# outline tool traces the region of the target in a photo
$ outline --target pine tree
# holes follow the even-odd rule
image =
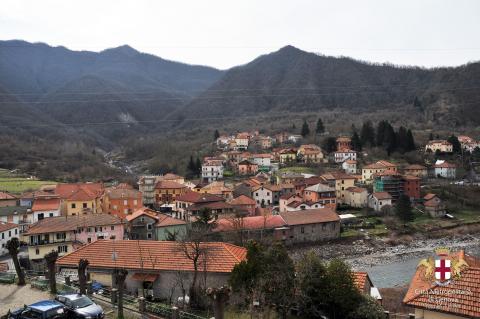
[[[418,108],[421,108],[422,106],[421,102],[420,101],[417,96],[415,96],[413,105]]]
[[[434,133],[430,132],[429,137],[429,141],[433,140],[434,138],[433,134]]]
[[[447,140],[447,141],[451,143],[453,147],[453,153],[457,153],[455,154],[461,153],[461,144],[458,139],[453,133]]]
[[[191,154],[189,162],[187,166],[187,170],[190,176],[193,176],[197,174],[196,164],[194,160],[192,155]]]
[[[408,128],[407,135],[407,142],[406,140],[407,151],[413,151],[417,148],[416,147],[413,134],[411,130],[409,129]]]
[[[308,124],[305,120],[302,126],[301,130],[301,134],[304,138],[305,137],[310,134],[310,130]]]
[[[375,142],[377,146],[381,147],[384,146],[385,135],[386,127],[386,121],[383,120],[379,122],[377,126]]]
[[[396,135],[396,140],[397,146],[400,152],[403,153],[407,152],[408,150],[408,145],[407,147],[408,142],[407,139],[408,139],[407,135],[407,131],[402,125],[399,129],[397,134]]]
[[[322,121],[321,118],[319,118],[316,125],[316,134],[321,134],[325,132],[325,129]]]
[[[200,160],[201,159],[197,157],[195,165],[195,175],[198,177],[202,176],[201,175],[202,164]]]
[[[322,147],[327,153],[331,153],[336,151],[337,150],[336,139],[333,137],[328,137],[323,141],[322,146]]]
[[[214,140],[216,141],[220,136],[220,134],[218,130],[216,129],[214,132]]]
[[[410,199],[407,195],[403,194],[398,198],[396,205],[395,206],[395,212],[399,219],[405,223],[410,222],[414,220],[414,215],[411,204]]]
[[[375,146],[375,131],[373,127],[372,121],[368,121],[363,123],[362,128],[360,134],[360,138],[363,146],[369,145],[370,147]]]
[[[383,145],[389,156],[397,149],[397,145],[396,134],[392,126],[391,125],[388,121],[384,121],[384,128]]]
[[[352,149],[358,152],[362,151],[362,143],[360,138],[357,132],[354,132],[351,138],[351,141]]]

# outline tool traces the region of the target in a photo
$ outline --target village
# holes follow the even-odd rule
[[[334,243],[350,245],[355,240],[377,238],[390,245],[405,244],[405,235],[424,237],[444,229],[480,223],[480,215],[450,208],[449,202],[452,195],[445,195],[445,187],[465,188],[478,186],[474,169],[460,176],[457,170],[458,160],[453,153],[479,153],[480,143],[467,136],[458,136],[453,143],[446,140],[430,139],[425,146],[417,146],[411,137],[412,150],[424,154],[424,162],[393,161],[387,158],[370,161],[368,154],[359,147],[358,135],[327,138],[325,145],[302,144],[306,135],[277,134],[273,136],[261,135],[258,131],[221,135],[216,131],[213,151],[198,164],[191,158],[189,166],[192,179],[172,173],[139,176],[138,184],[92,182],[43,185],[39,190],[18,194],[4,192],[0,193],[0,255],[12,255],[11,240],[17,237],[21,268],[27,273],[48,274],[49,257],[54,251],[57,279],[82,276],[77,272],[80,260],[88,260],[88,279],[105,287],[120,287],[115,269],[127,269],[129,274],[122,279],[125,292],[135,298],[143,296],[169,304],[188,298],[192,291],[184,288],[198,281],[189,277],[202,267],[202,289],[223,287],[231,282],[230,275],[238,263],[247,260],[252,241],[268,246],[280,243],[292,256],[300,248],[306,251],[311,247],[322,249]],[[361,293],[371,297],[382,306],[382,294],[372,281],[366,269],[353,270],[355,285]],[[424,296],[412,293],[418,283],[413,281],[403,302],[414,312],[421,311],[416,307]],[[0,270],[5,278],[15,273],[14,261],[2,257]],[[463,309],[441,308],[455,318],[464,314]],[[480,275],[480,269],[472,266],[463,280]],[[422,304],[422,311],[437,312],[433,303],[431,308]],[[480,260],[469,257],[471,265],[480,264]],[[479,281],[467,283],[473,285],[478,289]],[[469,314],[480,315],[473,309]]]

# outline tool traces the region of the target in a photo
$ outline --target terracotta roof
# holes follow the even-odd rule
[[[88,214],[86,215],[70,216],[50,217],[39,221],[31,226],[25,235],[39,234],[68,231],[72,231],[80,227],[91,227],[107,225],[114,225],[122,223],[121,219],[113,215],[107,214]]]
[[[358,162],[355,160],[348,159],[343,163],[351,164],[355,164]]]
[[[338,142],[351,142],[351,138],[343,136],[339,137],[335,140]]]
[[[359,187],[351,187],[347,188],[347,191],[358,193],[368,192],[369,191],[365,188]]]
[[[285,220],[279,215],[269,215],[265,216],[255,216],[240,218],[230,219],[226,218],[218,219],[216,222],[216,226],[213,232],[222,232],[231,231],[246,230],[265,229],[269,229],[282,227],[286,226]]]
[[[241,195],[237,197],[230,201],[230,204],[235,206],[236,205],[254,205],[257,203],[253,199],[245,195]]]
[[[0,192],[0,200],[9,200],[16,199],[16,197],[8,193],[4,192]]]
[[[36,198],[33,203],[32,207],[32,211],[45,211],[58,210],[60,207],[60,199],[58,198]]]
[[[392,196],[387,192],[374,192],[373,194],[372,192],[372,197],[373,195],[376,199],[381,200],[392,199]]]
[[[426,170],[427,168],[425,166],[417,164],[412,164],[407,166],[406,165],[405,170]]]
[[[101,196],[103,194],[104,188],[102,183],[79,183],[75,184],[58,184],[55,189],[55,194],[59,195],[61,199],[74,200],[91,200]]]
[[[451,143],[446,140],[433,140],[429,141],[427,145],[437,144],[448,145],[452,145]]]
[[[427,309],[436,312],[446,313],[459,316],[471,318],[480,318],[480,282],[480,260],[471,256],[466,255],[463,250],[457,253],[452,255],[447,259],[463,258],[469,266],[465,267],[460,273],[460,276],[445,286],[440,286],[430,280],[426,279],[424,275],[425,267],[419,266],[411,281],[409,289],[403,300],[405,304],[413,307]],[[439,302],[441,299],[448,302]]]
[[[252,158],[270,158],[273,156],[270,154],[252,154]]]
[[[433,198],[429,200],[425,202],[424,201],[424,206],[429,207],[437,207],[441,205],[442,203],[440,199],[438,200],[437,200],[434,198]]]
[[[157,215],[158,221],[155,225],[155,227],[165,227],[179,225],[186,225],[186,221],[171,217],[167,215],[163,214],[159,214]]]
[[[155,211],[145,207],[138,209],[134,212],[132,214],[128,215],[125,217],[127,221],[131,221],[143,215],[145,215],[155,219],[159,219],[157,217],[158,213]]]
[[[409,175],[405,175],[402,177],[406,180],[420,180],[420,178],[416,176]]]
[[[386,167],[396,167],[397,165],[392,163],[385,160],[380,160],[376,162]]]
[[[434,167],[437,168],[456,168],[456,165],[452,163],[446,162],[445,160],[445,162],[438,164],[434,164]]]
[[[367,165],[362,168],[367,169],[385,169],[391,167],[396,167],[396,165],[387,161],[384,160],[380,160],[375,163]]]
[[[130,240],[98,240],[90,244],[84,246],[76,251],[62,257],[57,260],[57,265],[60,266],[78,267],[78,263],[80,259],[89,259],[89,268],[102,268],[106,269],[119,268],[124,268],[130,270],[181,271],[193,271],[193,262],[187,258],[184,249],[191,250],[189,243],[187,243],[183,247],[181,243],[170,241]],[[206,264],[203,263],[203,258],[200,258],[199,269],[205,269],[209,272],[230,273],[235,265],[246,259],[246,249],[241,247],[226,243],[216,242],[200,243],[200,247],[206,251]],[[112,260],[112,256],[115,251],[116,261]]]
[[[363,293],[364,290],[367,283],[367,280],[371,282],[367,272],[353,272],[353,277],[355,286]]]
[[[395,171],[390,169],[387,169],[385,170],[374,174],[374,176],[400,176],[400,174],[399,173]]]
[[[174,200],[179,201],[181,201],[193,203],[204,203],[209,202],[224,201],[226,200],[222,197],[217,196],[212,194],[195,192],[193,191],[187,191],[186,193],[179,196]]]
[[[162,176],[163,181],[164,180],[168,180],[183,179],[183,177],[172,173],[168,173]]]
[[[335,189],[324,184],[318,183],[320,184],[318,184],[305,188],[306,191],[310,191],[319,193],[324,192],[335,192]]]
[[[186,188],[186,186],[182,184],[178,183],[174,181],[168,180],[160,180],[162,181],[158,181],[155,186],[155,189],[179,189]]]
[[[297,211],[285,212],[279,214],[281,215],[288,225],[297,225],[312,224],[330,222],[335,222],[340,220],[339,215],[329,208],[321,208],[319,209],[301,210]]]
[[[428,194],[424,196],[425,201],[426,200],[429,200],[437,196],[437,195],[432,193],[428,193]]]
[[[137,190],[128,188],[114,188],[112,189],[107,189],[105,193],[105,195],[109,197],[111,199],[122,199],[131,198],[136,199],[141,197],[141,192]]]
[[[233,206],[223,201],[215,201],[213,202],[195,203],[186,208],[187,210],[191,211],[195,211],[200,210],[205,208],[214,210],[223,209],[233,209]]]
[[[4,222],[0,222],[0,232],[2,232],[6,231],[16,228],[20,227],[19,226],[19,225],[12,223]]]
[[[245,159],[238,163],[238,165],[248,165],[257,166],[257,164]]]

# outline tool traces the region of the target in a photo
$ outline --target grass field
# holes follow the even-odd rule
[[[28,177],[19,176],[11,173],[7,170],[3,169],[0,169],[0,191],[14,193],[21,193],[27,191],[32,191],[40,189],[41,186],[46,185],[53,184],[57,184],[52,181],[44,181],[32,179]]]
[[[290,167],[287,167],[279,169],[280,174],[281,173],[288,172],[299,173],[312,174],[314,173],[314,169],[310,167],[294,166]]]

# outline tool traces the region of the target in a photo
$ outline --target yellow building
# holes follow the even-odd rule
[[[347,189],[354,186],[356,178],[343,172],[332,172],[324,174],[320,177],[327,182],[330,186],[335,188],[337,203],[342,204],[346,204]]]
[[[76,184],[58,184],[54,192],[61,198],[62,202],[61,212],[65,215],[72,216],[91,213],[102,213],[103,209],[102,208],[104,188],[102,183],[80,183]]]
[[[295,162],[297,158],[297,153],[292,149],[287,149],[283,150],[279,153],[280,163],[284,164],[292,162]]]
[[[346,189],[345,195],[345,199],[344,203],[352,207],[358,208],[362,208],[367,207],[368,203],[368,193],[367,189],[359,187],[350,187]]]
[[[453,151],[453,145],[449,142],[445,140],[430,140],[425,147],[425,152],[429,151],[434,153],[437,151],[439,151],[443,153],[452,153]]]
[[[382,173],[387,170],[390,170],[394,172],[397,172],[397,165],[394,164],[387,161],[382,160],[380,161],[375,162],[377,163],[370,164],[362,168],[362,182],[366,184],[371,184],[373,181],[373,175],[378,173]]]

